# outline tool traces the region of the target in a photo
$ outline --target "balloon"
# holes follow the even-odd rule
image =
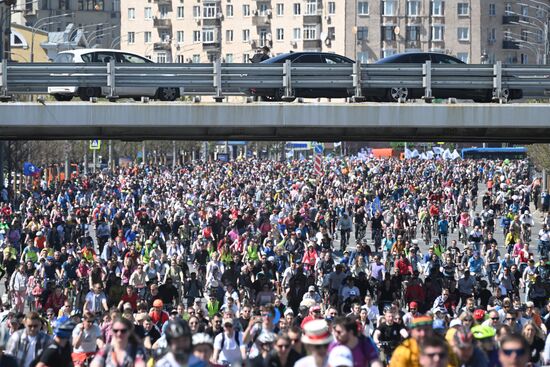
[[[279,309],[277,308],[275,308],[275,315],[273,320],[273,324],[276,325],[279,321],[281,317],[281,314]]]

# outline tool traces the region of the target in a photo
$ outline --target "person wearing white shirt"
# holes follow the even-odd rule
[[[223,323],[224,325],[224,331],[216,336],[214,340],[214,349],[213,360],[217,362],[217,363],[233,365],[239,364],[247,358],[246,353],[246,346],[243,340],[243,336],[242,332],[235,330],[233,326],[233,319],[225,319]]]

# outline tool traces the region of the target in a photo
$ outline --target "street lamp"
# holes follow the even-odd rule
[[[121,27],[118,25],[114,25],[116,26],[106,27],[108,28],[99,29],[90,33],[88,41],[88,43],[92,49],[95,45],[92,46],[92,40],[94,40],[100,37],[100,32],[102,32],[108,30],[115,29]]]
[[[39,23],[41,27],[47,24],[40,24],[40,22],[57,18],[65,17],[74,15],[74,13],[67,13],[59,15],[58,15],[42,18],[37,21],[33,26],[32,29],[31,50],[31,54],[30,56],[31,62],[34,62],[34,42],[36,30],[38,29],[39,25]],[[46,23],[48,24],[52,24],[55,22],[50,22],[52,23]]]
[[[524,20],[521,20],[517,22],[511,22],[514,24],[534,28],[538,30],[542,30],[543,34],[544,44],[543,60],[543,64],[547,65],[547,56],[550,49],[549,42],[549,36],[548,34],[549,30],[548,17],[550,13],[550,5],[534,0],[527,0],[539,5],[546,7],[544,11],[546,14],[545,21],[541,20],[540,18],[513,12],[509,12],[509,13],[517,16],[523,18],[531,20],[531,23]],[[533,9],[540,10],[529,4],[523,3],[518,3],[519,5],[529,7]],[[540,26],[535,25],[537,22]]]
[[[73,30],[69,35],[68,39],[69,43],[71,42],[73,35],[75,35],[81,29],[84,34],[84,29],[91,27],[103,26],[104,25],[109,23],[96,23],[98,24],[83,25],[85,26],[78,27]]]

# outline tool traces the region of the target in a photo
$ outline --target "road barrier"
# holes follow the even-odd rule
[[[0,99],[7,100],[18,94],[47,94],[50,87],[101,88],[103,96],[115,100],[121,88],[139,88],[154,87],[178,88],[180,95],[212,96],[219,101],[230,95],[250,95],[250,91],[256,89],[268,89],[281,90],[284,98],[293,99],[295,89],[346,89],[354,101],[363,101],[365,93],[370,88],[386,89],[393,88],[409,88],[422,89],[424,100],[431,101],[435,89],[485,89],[492,92],[493,99],[507,102],[511,89],[530,91],[529,95],[545,95],[550,89],[550,67],[535,65],[504,65],[498,62],[494,65],[458,64],[433,64],[429,61],[424,64],[293,64],[289,61],[283,64],[216,63],[206,64],[124,64],[112,62],[105,64],[22,63],[12,63],[4,60],[0,66]]]

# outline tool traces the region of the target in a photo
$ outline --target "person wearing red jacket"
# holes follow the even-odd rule
[[[307,265],[308,269],[314,269],[317,259],[317,253],[312,242],[308,243],[308,248],[301,262]]]
[[[163,309],[163,305],[164,307],[163,301],[159,299],[156,299],[153,303],[153,307],[150,311],[149,316],[150,316],[153,323],[159,327],[159,329],[162,329],[163,324],[169,320],[169,314],[165,311]]]
[[[426,293],[420,281],[414,276],[409,282],[405,292],[405,299],[407,303],[415,302],[419,306],[418,308],[419,310],[423,309],[424,302],[426,295]]]
[[[402,253],[399,253],[397,258],[395,261],[395,267],[396,273],[400,276],[412,275],[413,271],[412,266],[410,262],[406,256]]]

